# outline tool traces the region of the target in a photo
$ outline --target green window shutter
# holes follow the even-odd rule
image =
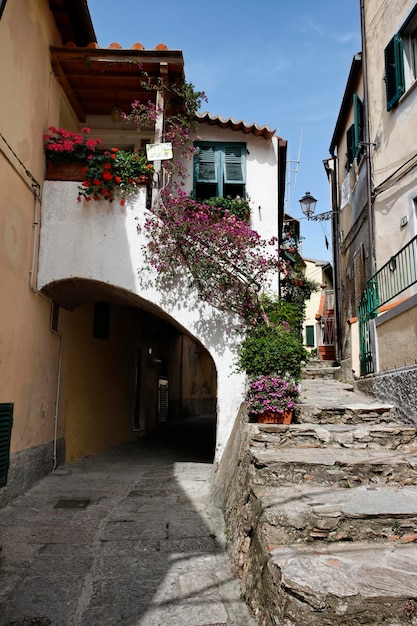
[[[217,161],[217,157],[216,150],[214,145],[198,145],[194,163],[195,163],[195,181],[205,183],[217,183],[217,169],[216,165]]]
[[[386,106],[388,112],[398,103],[400,98],[405,91],[404,62],[403,53],[403,43],[400,35],[396,33],[384,50],[385,68],[385,75],[384,79],[386,84]]]
[[[224,183],[239,183],[243,184],[245,182],[244,169],[244,151],[243,146],[237,145],[226,145],[224,155]]]
[[[306,346],[310,347],[314,347],[315,343],[314,338],[314,326],[310,325],[309,325],[305,327],[306,333]]]
[[[355,124],[352,124],[348,129],[346,134],[347,142],[347,161],[349,166],[352,164],[356,154],[355,139]]]
[[[357,94],[353,94],[354,120],[354,124],[355,134],[354,138],[356,153],[360,148],[360,144],[364,137],[364,109],[362,101]]]
[[[11,432],[13,417],[13,403],[0,403],[0,487],[5,486],[6,485],[10,459],[10,448]]]

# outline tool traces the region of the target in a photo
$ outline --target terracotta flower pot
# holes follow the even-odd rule
[[[46,163],[46,174],[45,178],[48,180],[77,181],[81,181],[85,180],[85,176],[82,170],[84,164],[80,161],[71,162],[47,160]]]
[[[289,424],[292,422],[292,418],[293,412],[291,411],[286,411],[282,412],[265,412],[258,415],[258,423],[267,424]]]

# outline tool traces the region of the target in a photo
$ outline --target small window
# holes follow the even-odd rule
[[[314,327],[315,326],[309,325],[305,327],[306,337],[306,346],[309,347],[313,347],[315,346],[314,333]]]
[[[195,144],[196,152],[194,159],[194,195],[199,200],[205,200],[217,196],[225,197],[229,196],[234,197],[238,196],[245,197],[246,167],[246,146],[242,143],[233,143],[227,144],[219,143],[199,142]]]
[[[390,111],[398,102],[405,91],[404,66],[403,59],[403,43],[400,35],[396,34],[391,40],[385,50],[385,75],[384,79],[386,84],[386,92],[387,110]]]
[[[347,132],[347,167],[349,168],[356,157],[358,163],[365,152],[362,144],[364,137],[364,112],[363,103],[357,94],[353,94],[353,100],[354,122],[349,128]]]

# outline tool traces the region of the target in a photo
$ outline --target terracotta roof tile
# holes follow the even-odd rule
[[[241,120],[237,121],[232,118],[224,118],[221,116],[215,116],[207,112],[203,113],[197,113],[196,117],[199,123],[206,123],[212,126],[217,126],[221,128],[230,128],[235,131],[240,131],[246,134],[252,134],[258,137],[261,136],[267,139],[271,139],[275,134],[275,129],[271,130],[267,125],[261,126],[254,123],[250,124]]]

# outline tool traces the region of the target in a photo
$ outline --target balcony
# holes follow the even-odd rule
[[[417,283],[417,235],[407,244],[371,277],[368,281],[359,305],[360,358],[362,376],[375,373],[375,356],[371,336],[370,321],[376,318],[383,310],[384,306],[396,300],[402,293],[407,298],[413,294],[406,292]]]

